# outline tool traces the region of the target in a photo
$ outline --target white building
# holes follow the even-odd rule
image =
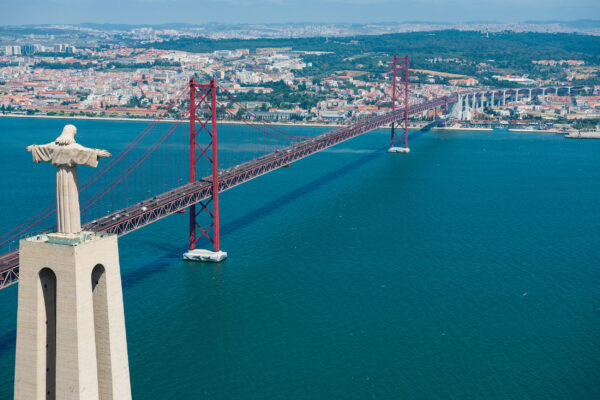
[[[4,54],[7,56],[14,56],[21,55],[21,46],[5,46],[4,50]]]

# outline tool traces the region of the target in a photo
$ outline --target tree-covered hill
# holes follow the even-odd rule
[[[530,64],[532,60],[547,59],[575,59],[584,60],[589,65],[600,65],[600,37],[574,34],[522,33],[509,32],[495,33],[484,33],[468,31],[446,30],[444,31],[403,33],[397,34],[335,38],[263,39],[242,40],[238,39],[225,39],[189,38],[170,41],[152,43],[145,46],[163,49],[174,49],[192,52],[211,52],[215,50],[231,50],[241,48],[253,49],[264,47],[291,47],[295,50],[333,51],[339,57],[347,57],[365,53],[402,54],[410,54],[413,60],[418,64],[429,58],[435,57],[450,58],[454,57],[475,62],[484,62],[492,60],[507,67]]]

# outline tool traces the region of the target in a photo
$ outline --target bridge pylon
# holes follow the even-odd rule
[[[407,144],[408,120],[408,77],[409,59],[408,54],[401,58],[394,54],[393,59],[393,71],[392,94],[392,111],[396,111],[396,104],[398,96],[398,91],[397,78],[399,77],[403,80],[404,86],[404,116],[403,114],[404,122],[404,147],[397,145],[402,143],[402,139],[395,133],[395,122],[392,122],[391,127],[391,143],[388,152],[391,153],[409,153],[410,151]],[[402,79],[402,74],[404,75],[404,79]]]
[[[212,172],[210,178],[200,177],[200,179],[209,179],[212,184],[212,190],[211,197],[204,201],[198,203],[199,209],[196,204],[189,207],[189,250],[183,255],[184,259],[192,261],[215,262],[220,262],[227,257],[227,253],[220,250],[219,199],[218,139],[216,91],[217,82],[213,77],[208,84],[199,84],[192,77],[189,82],[190,98],[189,102],[190,154],[190,166],[189,175],[191,185],[197,181],[196,172],[196,164],[202,161],[208,161],[212,167]],[[213,245],[213,250],[196,248],[197,242],[205,236]],[[204,120],[198,116],[197,109],[205,105],[210,115]],[[206,135],[209,144],[205,145],[201,140],[201,135]],[[206,216],[210,222],[206,225],[201,224],[200,218],[207,220]],[[200,127],[196,129],[197,121]],[[198,156],[195,151],[199,150]],[[200,235],[196,235],[199,230]]]

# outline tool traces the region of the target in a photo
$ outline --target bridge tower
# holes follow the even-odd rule
[[[391,128],[391,144],[388,152],[393,153],[409,153],[410,151],[407,144],[408,122],[408,77],[409,59],[408,54],[401,58],[394,54],[393,61],[393,71],[392,94],[392,110],[396,111],[396,104],[398,96],[398,91],[397,78],[402,76],[402,72],[404,76],[404,116],[403,114],[404,122],[404,147],[397,146],[397,142],[401,142],[401,138],[396,135],[395,128],[395,122],[392,123]],[[399,74],[399,69],[401,69],[401,73]]]
[[[200,209],[193,205],[189,208],[189,251],[183,254],[184,259],[192,261],[220,262],[227,257],[227,253],[220,250],[219,199],[218,141],[217,118],[216,91],[217,82],[213,77],[208,84],[199,84],[192,77],[189,82],[190,100],[189,98],[190,158],[189,178],[191,185],[197,181],[196,172],[196,164],[202,161],[208,161],[212,167],[212,173],[210,179],[212,186],[212,196],[207,200],[198,204]],[[205,237],[213,244],[213,250],[195,248],[198,240]],[[197,113],[198,107],[206,106],[209,115],[204,121]],[[200,139],[203,134],[208,138],[208,145],[201,144]],[[196,130],[196,121],[200,127]],[[196,149],[200,151],[196,156]],[[208,222],[201,223],[201,219]],[[201,233],[197,237],[197,230]]]

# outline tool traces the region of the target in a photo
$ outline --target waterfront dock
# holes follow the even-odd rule
[[[588,132],[572,132],[567,135],[565,135],[565,138],[572,139],[600,139],[600,131],[592,131]]]

